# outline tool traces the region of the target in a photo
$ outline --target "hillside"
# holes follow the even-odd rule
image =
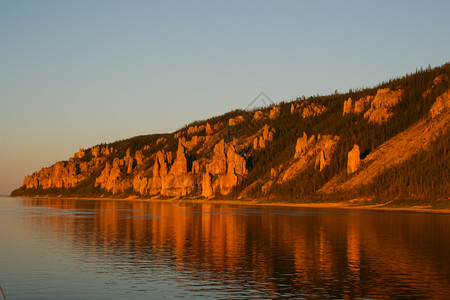
[[[82,149],[67,161],[58,162],[26,177],[21,187],[13,192],[13,196],[127,197],[158,198],[166,199],[175,198],[258,199],[262,201],[284,201],[295,202],[340,201],[358,198],[380,202],[397,201],[401,203],[432,203],[437,206],[448,205],[450,187],[449,178],[450,73],[450,63],[433,69],[421,70],[397,79],[392,79],[375,87],[345,93],[299,99],[249,111],[238,110],[206,120],[194,122],[173,133],[140,136],[108,144],[100,144],[87,149]]]

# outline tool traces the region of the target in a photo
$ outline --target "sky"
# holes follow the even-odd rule
[[[400,77],[417,69],[438,66],[450,61],[450,1],[266,1],[262,0],[216,1],[147,1],[83,0],[79,1],[29,0],[0,0],[0,194],[8,194],[22,184],[23,177],[61,160],[67,160],[79,149],[144,134],[172,132],[195,120],[201,120],[233,110],[246,108],[261,91],[265,92],[275,103],[292,100],[300,96],[323,95],[356,88],[371,87],[391,78]]]

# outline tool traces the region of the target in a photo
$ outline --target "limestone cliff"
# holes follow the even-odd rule
[[[265,107],[256,107],[250,111],[236,110],[223,115],[192,123],[171,133],[140,136],[108,144],[99,144],[89,148],[80,148],[68,161],[61,161],[25,177],[20,188],[13,194],[24,195],[135,197],[168,199],[175,198],[220,197],[250,199],[256,198],[293,199],[344,193],[348,190],[352,193],[371,183],[389,169],[409,161],[418,153],[426,152],[434,142],[447,133],[450,126],[450,64],[432,70],[422,71],[395,80],[391,80],[373,88],[340,94],[299,98],[292,102],[283,102]],[[445,177],[442,173],[442,166],[448,166],[448,152],[445,142],[433,147],[440,149],[439,156],[433,158],[437,167],[427,173],[444,179],[432,186],[429,190],[433,191],[435,185],[445,186]],[[409,182],[406,174],[401,174],[396,185]],[[443,191],[438,197],[448,197]]]
[[[380,124],[390,119],[393,115],[392,108],[396,106],[401,100],[403,91],[400,89],[392,91],[388,88],[383,89],[378,89],[377,93],[371,102],[371,105],[368,111],[364,114],[364,118],[371,122]]]
[[[324,106],[319,104],[313,103],[308,104],[306,103],[300,103],[302,104],[296,103],[292,103],[291,106],[291,114],[297,113],[301,115],[303,119],[304,118],[313,117],[322,114],[328,109]]]
[[[236,152],[235,146],[231,143],[227,145],[222,138],[219,143],[214,146],[213,155],[206,167],[206,175],[203,180],[207,180],[210,175],[215,175],[218,177],[213,181],[211,181],[212,189],[213,192],[217,191],[223,195],[227,195],[231,192],[233,188],[237,186],[239,178],[247,175],[246,162],[245,158]]]
[[[389,120],[393,115],[392,109],[401,101],[403,92],[400,88],[392,92],[388,87],[383,89],[378,89],[378,90],[375,96],[370,95],[363,97],[358,100],[354,102],[349,98],[344,102],[342,115],[351,114],[349,113],[359,114],[363,112],[368,106],[370,106],[368,110],[364,113],[364,118],[373,123],[381,124]]]
[[[428,145],[441,135],[446,134],[450,127],[450,89],[437,98],[426,117],[409,127],[404,131],[385,142],[366,157],[359,163],[356,157],[359,153],[359,149],[356,145],[350,152],[348,156],[348,173],[354,173],[358,168],[361,163],[361,169],[355,176],[348,178],[340,174],[331,179],[321,190],[322,192],[329,193],[341,190],[349,190],[357,186],[361,186],[369,183],[384,170],[399,164],[407,160],[422,150],[427,149]]]
[[[42,168],[39,172],[36,172],[31,175],[24,177],[23,186],[27,188],[45,189],[58,188],[71,188],[77,186],[78,183],[88,179],[106,160],[103,158],[94,157],[91,161],[83,161],[80,159],[84,157],[86,151],[81,148],[79,152],[75,153],[74,157],[67,161],[58,162],[52,166],[46,168]]]
[[[266,143],[273,141],[274,137],[275,132],[276,133],[275,129],[271,128],[270,128],[268,124],[265,124],[265,125],[262,130],[261,130],[256,134],[255,135],[253,139],[253,149],[257,150],[260,149],[264,149],[266,145]]]
[[[309,139],[306,133],[304,132],[302,137],[298,138],[296,143],[294,159],[284,168],[279,176],[280,182],[285,182],[293,178],[308,167],[313,164],[318,171],[322,171],[331,161],[333,153],[339,141],[339,136],[325,135],[320,135],[318,136],[312,135]]]
[[[356,172],[360,166],[361,162],[360,161],[360,151],[359,146],[355,144],[351,151],[349,151],[348,156],[347,169],[347,173],[350,174]]]
[[[281,111],[279,106],[275,106],[270,110],[269,114],[269,118],[273,120],[274,119],[278,118],[280,115],[280,113]]]
[[[344,102],[343,115],[352,113],[359,114],[363,112],[366,108],[372,101],[374,98],[374,96],[370,96],[363,97],[353,103],[352,99],[350,98]]]

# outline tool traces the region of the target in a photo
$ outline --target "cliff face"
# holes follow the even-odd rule
[[[160,197],[164,199],[174,197],[230,197],[251,198],[272,195],[281,199],[323,194],[352,190],[370,183],[385,170],[407,161],[414,155],[427,149],[432,142],[447,132],[450,124],[450,66],[446,65],[440,68],[407,76],[369,90],[302,99],[252,111],[236,111],[200,122],[196,122],[171,134],[142,136],[106,145],[97,145],[88,149],[80,149],[70,160],[60,162],[25,177],[21,188],[14,193],[18,195],[48,194],[76,196],[81,187],[87,195]]]
[[[288,165],[280,174],[280,181],[285,182],[293,178],[309,166],[314,164],[314,168],[318,170],[318,172],[322,171],[331,161],[333,153],[339,140],[339,136],[325,135],[316,137],[314,134],[309,139],[304,131],[302,138],[297,139],[295,150],[294,160],[288,164]]]
[[[25,177],[23,181],[23,186],[27,188],[39,188],[43,189],[60,188],[70,188],[75,187],[78,183],[88,179],[100,166],[106,162],[106,158],[95,158],[90,161],[81,161],[79,151],[75,156],[68,161],[64,162],[58,162],[51,167],[43,168],[38,172],[36,172],[31,175]]]
[[[349,190],[369,183],[384,170],[404,162],[422,150],[426,150],[430,144],[439,136],[447,133],[450,127],[450,90],[448,90],[437,98],[426,117],[409,127],[404,131],[385,142],[372,152],[360,162],[359,157],[359,149],[357,145],[348,153],[348,173],[355,173],[359,168],[362,163],[361,170],[352,177],[346,180],[340,174],[329,181],[321,190],[327,193],[343,190]]]
[[[381,124],[389,120],[393,115],[392,109],[401,101],[403,92],[400,88],[392,92],[388,87],[383,89],[378,89],[376,95],[372,96],[371,95],[363,97],[353,103],[352,99],[350,98],[344,102],[343,111],[343,116],[351,113],[360,114],[369,106],[371,107],[365,112],[364,116],[369,122]]]

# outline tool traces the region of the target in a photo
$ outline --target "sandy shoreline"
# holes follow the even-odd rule
[[[360,201],[360,199],[356,199],[344,202],[309,203],[294,203],[272,202],[259,202],[255,200],[225,200],[203,199],[177,199],[141,198],[136,197],[120,198],[96,197],[61,197],[39,196],[30,197],[28,196],[23,196],[19,197],[11,197],[15,198],[50,199],[55,198],[59,199],[82,200],[98,200],[121,201],[159,202],[171,202],[175,204],[181,203],[190,204],[196,203],[201,204],[214,204],[237,205],[277,207],[309,208],[330,209],[366,210],[387,211],[423,212],[428,213],[439,213],[450,214],[450,209],[435,209],[430,206],[393,207],[383,206],[387,204],[363,205],[354,205],[354,203]]]

